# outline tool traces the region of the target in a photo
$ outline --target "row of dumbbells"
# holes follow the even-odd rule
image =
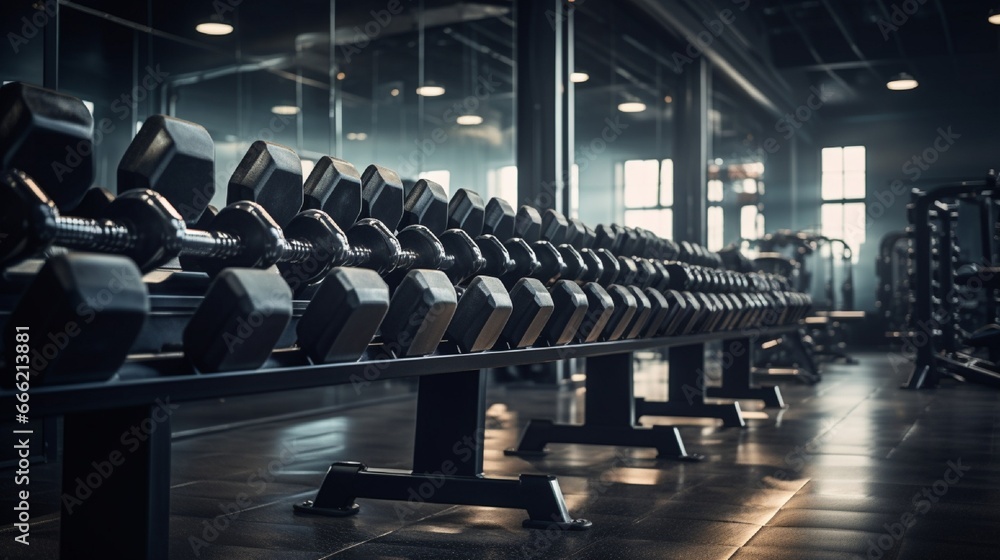
[[[0,257],[7,265],[50,245],[127,255],[145,272],[179,258],[181,266],[218,276],[185,332],[185,351],[204,372],[260,366],[291,316],[291,296],[270,275],[231,269],[278,266],[286,283],[311,300],[298,323],[299,344],[316,362],[358,359],[377,330],[396,356],[432,353],[443,336],[465,351],[684,333],[752,325],[764,319],[764,310],[779,310],[771,322],[794,320],[794,298],[769,293],[766,279],[739,281],[710,267],[719,265],[719,257],[691,244],[674,245],[641,231],[613,226],[593,229],[549,211],[543,216],[527,205],[516,212],[499,198],[485,204],[473,191],[459,190],[449,202],[438,184],[421,180],[405,191],[395,172],[372,165],[361,175],[348,163],[323,157],[303,185],[298,157],[287,147],[255,142],[232,177],[227,195],[231,204],[217,213],[208,209],[204,178],[214,173],[211,137],[199,126],[166,117],[148,119],[119,166],[119,182],[156,188],[135,189],[115,198],[89,188],[89,180],[58,182],[60,199],[73,201],[88,218],[60,216],[57,204],[25,173],[9,171],[3,177],[4,233]],[[15,94],[3,97],[21,108],[54,106],[75,108],[78,121],[86,118],[72,98],[20,85]],[[59,130],[41,130],[50,122],[40,117],[21,129],[21,143],[1,138],[11,147],[44,135],[48,149],[60,152]],[[233,345],[225,336],[242,317],[256,317],[252,344]],[[684,265],[663,263],[663,254],[688,257],[704,264],[685,276]],[[4,166],[19,167],[31,163],[13,150],[4,153]],[[719,288],[718,298],[699,299],[686,290],[711,287]],[[186,211],[186,221],[161,191]],[[325,209],[350,226],[344,231]],[[666,266],[678,268],[673,282]]]

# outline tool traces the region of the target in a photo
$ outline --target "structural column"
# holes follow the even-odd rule
[[[710,106],[710,71],[705,57],[699,57],[681,74],[680,93],[681,104],[676,114],[674,174],[674,238],[704,244],[706,239],[707,164],[710,150],[707,116]]]
[[[517,109],[517,141],[518,203],[531,205],[543,210],[551,208],[566,210],[560,203],[566,190],[573,159],[567,148],[567,136],[572,129],[566,123],[573,118],[567,111],[566,99],[570,91],[566,60],[567,34],[571,28],[572,5],[559,0],[517,1],[517,45],[518,55],[516,89]]]

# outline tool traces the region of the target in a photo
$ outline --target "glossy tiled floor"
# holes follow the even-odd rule
[[[583,401],[579,393],[508,387],[491,391],[485,466],[491,476],[544,471],[558,476],[572,514],[594,521],[591,531],[567,533],[521,530],[522,511],[420,504],[403,508],[399,503],[362,500],[358,517],[339,519],[294,515],[290,504],[311,497],[331,460],[362,460],[373,466],[407,468],[410,456],[414,405],[412,398],[347,411],[334,418],[314,417],[289,419],[182,437],[174,441],[171,559],[462,558],[550,558],[817,559],[834,558],[919,559],[1000,558],[1000,391],[952,382],[930,392],[908,392],[896,388],[904,376],[886,354],[869,353],[855,366],[827,365],[825,380],[814,388],[786,381],[782,386],[789,409],[765,414],[746,403],[750,418],[747,429],[720,429],[708,421],[680,429],[690,451],[707,455],[705,463],[683,463],[655,460],[653,450],[554,445],[546,458],[530,461],[504,456],[501,450],[514,444],[524,422],[532,416],[579,420]],[[53,558],[57,519],[36,517],[30,554],[12,549],[4,537],[0,552],[18,558]],[[637,392],[655,398],[665,395],[663,364],[647,361],[637,371]],[[175,414],[177,426],[191,426],[218,416],[217,408],[206,404],[184,407]],[[55,507],[55,491],[37,498],[38,508]],[[238,514],[221,515],[243,497],[244,507]],[[39,485],[56,471],[39,466]],[[260,404],[240,403],[249,413]]]

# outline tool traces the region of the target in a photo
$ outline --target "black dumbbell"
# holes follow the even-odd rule
[[[669,287],[669,276],[662,261],[650,258],[629,256],[629,253],[636,253],[647,250],[652,244],[640,230],[613,225],[609,226],[599,225],[594,231],[594,244],[602,248],[598,250],[610,253],[614,251],[621,253],[616,257],[619,271],[616,282],[626,283],[635,291],[640,291],[648,302],[648,320],[643,327],[641,316],[633,326],[633,333],[646,337],[668,335],[674,313],[691,311],[691,306],[672,307],[666,297],[666,291]],[[641,298],[638,303],[641,310],[646,304]],[[635,331],[635,326],[640,326],[641,330]]]
[[[447,226],[465,231],[478,246],[484,259],[482,272],[499,278],[508,290],[513,309],[511,316],[501,332],[498,342],[499,348],[522,348],[535,345],[554,312],[554,301],[542,282],[532,276],[540,265],[532,248],[523,239],[513,238],[513,212],[505,202],[495,199],[484,205],[481,197],[476,192],[459,188],[447,206]]]
[[[215,194],[214,142],[209,134],[201,125],[172,117],[161,115],[154,115],[147,118],[128,146],[119,163],[117,174],[119,193],[135,189],[148,189],[160,193],[174,208],[184,221],[191,225],[196,224]],[[44,178],[28,174],[34,178],[46,189],[51,188]],[[242,163],[237,172],[247,167]]]
[[[483,230],[489,233],[484,238],[496,237],[502,239],[507,238],[506,246],[514,264],[505,277],[508,284],[530,275],[549,289],[555,308],[540,336],[541,340],[551,345],[565,344],[576,339],[588,309],[587,293],[581,289],[573,277],[567,277],[566,273],[570,268],[581,269],[583,262],[567,267],[566,257],[574,258],[558,248],[546,239],[541,238],[542,219],[540,214],[532,207],[522,206],[516,214],[510,205],[501,199],[493,198],[484,208]],[[461,199],[473,201],[472,207],[481,207],[481,198],[473,193]],[[464,227],[473,229],[478,225],[478,221],[455,219]],[[575,255],[575,260],[580,260],[580,255]]]
[[[16,382],[29,380],[32,385],[47,385],[106,380],[112,376],[124,362],[149,313],[148,295],[140,272],[131,260],[118,256],[87,254],[63,254],[47,259],[8,317],[4,331],[6,364],[15,374],[1,376],[0,387],[11,389]],[[16,355],[30,357],[28,364],[14,359]],[[18,344],[25,344],[33,351],[21,353]]]
[[[559,250],[567,254],[566,262],[580,263],[580,271],[572,273],[582,281],[595,281],[606,288],[618,283],[632,294],[632,299],[618,297],[618,304],[634,305],[635,309],[627,319],[623,329],[619,329],[616,320],[622,320],[621,309],[618,316],[612,311],[604,328],[604,335],[608,340],[620,330],[619,336],[626,338],[635,338],[639,336],[653,336],[665,319],[667,309],[662,295],[649,287],[648,283],[642,284],[638,282],[638,268],[632,259],[615,257],[604,247],[593,250],[585,245],[597,242],[597,234],[591,236],[587,227],[579,221],[574,223],[571,230],[570,221],[554,210],[547,210],[543,219],[543,236],[556,240],[576,240],[580,245],[580,250],[567,243],[560,245]],[[603,294],[593,293],[589,295],[590,302],[589,317],[600,317],[605,314]],[[594,338],[593,329],[581,334],[581,339]],[[591,319],[587,323],[595,323],[600,319]],[[616,297],[609,293],[612,300]],[[597,292],[592,287],[590,292]]]
[[[458,312],[459,295],[445,273],[435,269],[447,267],[447,256],[441,243],[430,235],[426,240],[428,249],[421,254],[401,247],[398,239],[392,237],[394,248],[401,257],[387,273],[396,268],[408,271],[402,278],[392,278],[390,305],[380,328],[384,352],[398,356],[418,356],[435,352]],[[395,230],[403,219],[404,189],[402,180],[394,170],[378,165],[369,165],[360,176],[361,192],[361,220],[347,231],[349,240],[353,234],[361,225],[376,222],[382,225],[382,236]],[[474,294],[464,305],[455,326],[464,325],[470,316],[464,309],[476,298]],[[478,337],[470,337],[457,342],[470,348],[478,342]],[[413,268],[417,262],[430,264],[429,268]],[[503,315],[502,305],[491,316]]]
[[[296,264],[315,257],[323,266],[313,276],[320,279],[333,264],[363,264],[372,268],[387,270],[414,256],[401,254],[392,243],[394,239],[375,223],[367,224],[366,238],[378,242],[353,248],[348,245],[346,237],[325,213],[313,210],[300,213],[288,227],[293,235],[301,233],[303,237],[286,238],[264,209],[252,202],[239,202],[222,209],[210,224],[212,231],[188,229],[175,209],[156,191],[140,189],[125,192],[110,204],[104,221],[60,216],[56,206],[31,178],[19,171],[6,171],[0,179],[0,199],[4,202],[3,217],[5,238],[0,241],[0,263],[11,264],[53,244],[75,249],[122,254],[133,259],[142,270],[149,271],[182,252],[198,258],[202,269],[218,272],[227,267],[265,268],[278,263]]]
[[[489,349],[495,346],[513,312],[513,304],[507,291],[499,279],[488,275],[476,275],[488,263],[479,246],[464,229],[449,228],[449,203],[443,187],[432,181],[422,179],[415,182],[406,195],[397,236],[403,248],[426,258],[411,265],[416,267],[441,268],[455,287],[459,306],[446,332],[448,339],[455,342],[463,352],[475,352]],[[405,271],[401,269],[390,276],[390,284]],[[506,261],[506,252],[499,246],[498,258]],[[436,254],[435,244],[443,249],[443,256]]]
[[[430,181],[422,180],[416,182],[406,197],[402,223],[408,225],[399,232],[400,240],[404,239],[404,233],[412,231],[412,238],[426,237],[432,232],[441,232],[439,236],[452,258],[446,271],[453,282],[468,293],[464,285],[467,279],[478,271],[491,275],[475,277],[474,283],[499,283],[496,287],[482,294],[488,301],[469,306],[469,314],[480,317],[480,321],[489,318],[482,309],[489,309],[490,302],[505,302],[511,306],[504,318],[507,324],[498,329],[494,326],[485,329],[500,335],[492,343],[498,342],[507,347],[521,347],[533,344],[539,335],[548,343],[561,343],[548,337],[551,321],[541,323],[546,329],[538,331],[539,317],[546,317],[551,313],[553,303],[551,293],[541,297],[536,291],[542,289],[540,282],[510,281],[510,294],[500,288],[498,277],[510,279],[508,273],[516,264],[505,246],[496,237],[487,234],[477,235],[474,241],[470,235],[482,232],[485,208],[480,197],[472,191],[459,189],[449,203],[442,187]],[[474,334],[475,329],[459,325],[448,333],[453,338]],[[511,243],[512,248],[530,251],[525,244]],[[488,338],[480,336],[485,347]]]
[[[75,208],[92,185],[94,174],[93,116],[79,99],[47,89],[18,82],[11,82],[0,87],[0,169],[19,168],[50,187],[52,199],[64,212]]]

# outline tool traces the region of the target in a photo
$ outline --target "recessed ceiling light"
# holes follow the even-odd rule
[[[917,88],[919,84],[915,78],[904,72],[890,78],[886,85],[889,90],[896,91],[900,91],[911,90]]]
[[[641,112],[646,110],[646,104],[639,102],[623,102],[618,105],[618,110],[622,112],[629,113],[634,113]]]
[[[669,104],[673,102],[673,100],[672,96],[668,95],[664,97],[664,102],[668,104]]]
[[[363,132],[350,132],[346,134],[347,140],[358,141],[363,141],[367,139],[367,134]]]
[[[296,115],[300,112],[300,108],[296,106],[292,105],[276,105],[271,108],[271,112],[277,115],[288,116],[292,115]]]
[[[336,79],[340,81],[340,80],[344,80],[346,77],[346,73],[341,71],[336,75]]]
[[[424,85],[416,89],[416,94],[427,97],[435,97],[443,95],[445,92],[445,88],[440,86],[434,85]]]
[[[401,91],[397,88],[394,88],[390,90],[390,95],[394,97],[395,97],[399,96],[400,92]]]
[[[464,125],[468,126],[481,124],[483,121],[483,117],[478,115],[469,114],[467,115],[461,115],[456,118],[456,123],[460,125]]]
[[[195,30],[200,33],[212,36],[222,36],[230,34],[234,31],[233,25],[220,21],[206,21],[196,25]]]
[[[989,13],[988,18],[988,22],[995,25],[1000,25],[1000,9],[992,9]]]
[[[589,74],[582,72],[572,72],[570,76],[571,82],[576,83],[580,83],[585,82],[589,80]]]

